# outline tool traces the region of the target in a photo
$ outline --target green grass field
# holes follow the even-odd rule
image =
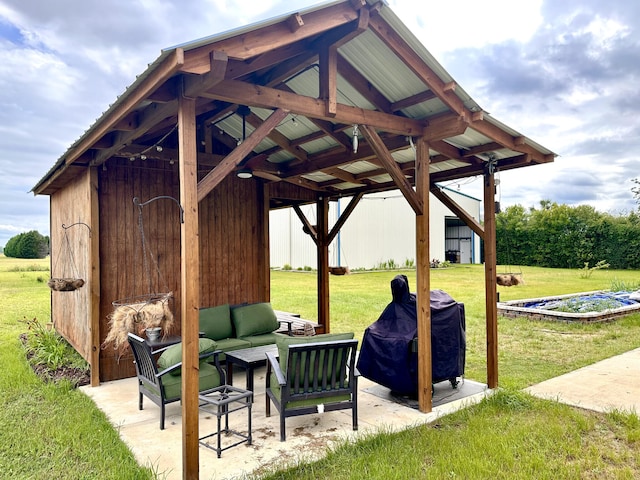
[[[499,319],[499,382],[504,391],[488,400],[430,424],[397,434],[383,433],[352,445],[337,446],[324,460],[271,474],[270,478],[354,478],[402,479],[407,478],[568,478],[640,478],[640,422],[637,415],[620,412],[597,414],[534,398],[519,392],[523,387],[605,358],[640,346],[640,315],[633,315],[612,323],[587,325]],[[0,473],[0,478],[97,478],[130,479],[159,477],[151,468],[137,466],[132,455],[103,415],[84,394],[65,385],[43,384],[29,368],[18,336],[26,330],[25,318],[49,322],[48,261],[10,260],[0,255],[0,360],[4,368],[0,380]],[[330,277],[332,332],[354,331],[358,339],[391,300],[390,282],[397,271],[383,271]],[[478,265],[459,266],[431,271],[431,289],[443,289],[465,305],[467,325],[467,378],[486,381],[483,267]],[[632,271],[596,271],[589,279],[580,278],[579,271],[522,267],[525,285],[500,289],[501,300],[507,300],[610,288],[612,282],[638,282],[640,275]],[[276,309],[297,312],[306,318],[316,318],[316,278],[314,272],[273,272],[272,277],[272,303]],[[405,271],[413,291],[415,287],[415,272]]]

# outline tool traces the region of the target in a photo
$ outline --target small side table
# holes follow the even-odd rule
[[[217,457],[220,458],[223,451],[240,444],[246,442],[251,446],[252,442],[251,411],[253,397],[253,392],[228,385],[222,385],[206,392],[199,394],[199,408],[205,412],[217,416],[217,431],[199,438],[199,443],[203,446],[213,450],[217,452]],[[247,408],[248,414],[248,434],[246,435],[229,428],[229,423],[228,419],[229,413]],[[240,440],[223,448],[221,444],[221,440],[222,434],[230,434],[240,438]],[[217,436],[217,446],[215,447],[204,441],[213,436]],[[221,428],[221,418],[225,416],[224,429]]]

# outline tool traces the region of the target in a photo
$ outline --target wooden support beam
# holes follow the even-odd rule
[[[387,149],[384,143],[374,129],[366,125],[362,125],[360,129],[367,141],[375,152],[377,156],[396,184],[417,215],[423,215],[423,204],[416,194],[411,185],[400,168]]]
[[[429,146],[424,139],[419,139],[416,145],[416,175],[415,179],[417,196],[423,207],[421,214],[416,214],[416,263],[417,297],[418,375],[418,398],[420,411],[426,413],[432,411],[432,381],[431,317],[430,300],[430,252],[429,229]]]
[[[360,192],[353,197],[352,198],[347,207],[340,215],[328,236],[328,244],[330,245],[357,205],[364,195],[364,192]]]
[[[196,98],[202,92],[210,88],[221,81],[224,80],[228,63],[228,58],[226,52],[214,51],[210,53],[210,71],[201,75],[191,75],[185,76],[184,87],[184,96],[191,98]]]
[[[312,225],[306,217],[298,205],[294,205],[293,208],[298,217],[302,223],[304,228],[308,231],[309,235],[317,247],[319,241],[316,226]]]
[[[301,16],[302,25],[293,33],[291,29],[291,20],[287,18],[278,23],[271,23],[261,28],[254,29],[242,35],[233,36],[216,43],[216,49],[223,51],[232,59],[245,60],[254,58],[275,49],[282,48],[287,45],[311,38],[332,29],[357,20],[360,13],[345,1],[320,10],[313,11]],[[208,69],[208,57],[210,49],[210,44],[189,51],[183,70],[193,73],[202,73]]]
[[[328,215],[328,197],[320,197],[317,202],[317,232],[318,236],[317,249],[317,282],[318,304],[318,322],[321,326],[323,333],[330,333],[329,287],[329,268]]]
[[[458,217],[462,219],[465,223],[470,228],[482,239],[484,239],[484,230],[483,226],[459,205],[437,185],[434,184],[430,186],[430,190],[434,195],[437,198]]]
[[[251,135],[247,138],[217,166],[200,181],[197,186],[197,192],[198,202],[202,201],[230,172],[234,170],[239,163],[248,155],[252,152],[255,147],[289,114],[287,110],[280,109],[275,111],[257,128],[253,131]]]
[[[282,149],[292,154],[299,160],[303,162],[307,161],[307,153],[302,148],[291,145],[291,141],[285,136],[276,130],[274,129],[269,133],[268,137]],[[253,127],[257,129],[264,121],[254,113],[250,113],[246,118],[247,122]]]
[[[195,100],[180,94],[178,108],[179,179],[180,187],[180,203],[184,211],[184,221],[181,225],[181,308],[182,364],[182,449],[183,479],[198,479],[199,475],[199,404],[198,400],[199,384],[199,314],[200,298],[199,227],[197,191],[197,157],[195,107]]]
[[[484,229],[485,233],[484,242],[485,280],[486,324],[486,331],[487,383],[489,388],[496,388],[498,384],[498,336],[497,313],[497,282],[496,277],[497,273],[495,208],[495,184],[493,172],[487,171],[484,176]]]
[[[178,47],[172,54],[165,58],[150,76],[135,82],[119,100],[102,117],[98,128],[89,130],[88,134],[79,141],[74,147],[69,149],[70,154],[64,159],[67,165],[71,163],[105,135],[137,105],[145,99],[184,65],[184,51]]]
[[[470,124],[470,128],[487,137],[501,145],[505,148],[530,155],[533,161],[540,163],[552,162],[555,157],[555,154],[544,155],[536,149],[530,145],[526,144],[525,138],[521,136],[513,137],[507,132],[503,130],[486,119],[479,121],[475,121]]]
[[[320,50],[320,98],[324,101],[326,109],[325,114],[328,117],[335,117],[337,110],[337,59],[338,55],[336,47],[330,45],[325,47]]]
[[[268,183],[262,182],[258,182],[259,193],[259,197],[260,202],[258,206],[260,210],[259,223],[259,238],[258,247],[261,254],[257,256],[260,263],[259,268],[262,272],[259,276],[260,281],[259,292],[262,302],[270,302],[270,239],[269,225],[270,199],[270,188]]]
[[[395,112],[436,98],[436,95],[430,90],[427,90],[403,99],[391,104],[390,109],[391,112]]]
[[[92,387],[100,385],[100,345],[101,341],[100,336],[100,293],[101,289],[100,278],[100,232],[99,209],[98,180],[98,173],[96,168],[91,168],[89,173],[90,191],[90,215],[89,224],[92,226],[90,234],[90,251],[89,255],[91,271],[89,285],[91,290],[88,315],[90,324],[91,338],[90,369],[90,379]]]
[[[124,132],[120,132],[115,136],[113,145],[110,148],[101,150],[97,153],[94,159],[91,163],[92,166],[99,166],[125,146],[148,131],[158,123],[168,117],[175,115],[177,105],[177,101],[173,101],[167,103],[157,104],[153,103],[145,108],[138,116],[138,125],[135,130]]]
[[[466,130],[469,124],[462,116],[453,114],[454,115],[447,115],[433,119],[428,122],[428,126],[424,130],[424,135],[426,139],[430,141],[439,140],[463,134]]]
[[[281,108],[296,112],[296,114],[312,118],[333,121],[337,119],[342,123],[349,124],[369,125],[384,131],[401,135],[421,135],[426,124],[422,121],[389,114],[382,112],[367,110],[361,108],[338,104],[336,118],[327,115],[324,101],[314,98],[300,95],[280,89],[271,88],[234,80],[224,80],[200,96],[237,104],[249,104],[256,107],[269,108]]]
[[[392,113],[395,111],[389,101],[378,89],[373,86],[369,80],[349,63],[340,55],[338,55],[338,71],[343,78],[379,110],[383,112]]]

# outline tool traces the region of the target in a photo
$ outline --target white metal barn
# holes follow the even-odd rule
[[[399,190],[365,195],[329,247],[329,261],[332,266],[347,266],[351,269],[362,268],[370,269],[392,261],[397,265],[413,264],[416,257],[415,234],[415,214]],[[458,218],[431,193],[430,206],[430,258],[441,261],[448,260],[454,263],[481,263],[480,238],[462,220]],[[316,247],[309,235],[304,232],[302,223],[292,208],[270,211],[270,264],[274,269],[288,265],[295,269],[307,267],[316,268]],[[480,218],[481,200],[444,187],[448,195],[479,222]],[[331,225],[335,224],[341,212],[351,199],[346,198],[330,203],[329,220]],[[315,206],[309,205],[300,207],[309,220],[315,219]]]

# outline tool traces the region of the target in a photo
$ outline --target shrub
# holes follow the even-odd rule
[[[602,260],[592,267],[589,267],[589,262],[584,262],[584,267],[580,271],[580,278],[587,279],[585,278],[590,278],[594,271],[598,270],[603,269],[609,268],[610,265],[604,260]]]
[[[52,371],[68,365],[77,368],[87,369],[88,367],[86,362],[54,329],[42,324],[37,318],[24,320],[28,327],[28,331],[25,336],[26,338],[25,347],[28,352],[29,362],[34,365],[43,365]]]

